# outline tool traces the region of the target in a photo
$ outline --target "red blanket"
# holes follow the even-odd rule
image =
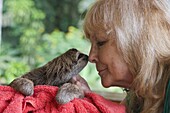
[[[10,87],[8,86],[0,86],[0,113],[47,113],[125,113],[125,108],[124,106],[117,103],[112,102],[103,98],[103,97],[99,95],[94,93],[90,93],[86,94],[85,98],[81,99],[75,99],[68,103],[63,105],[59,105],[55,100],[55,96],[58,89],[59,88],[54,86],[38,85],[40,86],[35,86],[34,90],[34,94],[31,96],[25,96],[16,91]]]

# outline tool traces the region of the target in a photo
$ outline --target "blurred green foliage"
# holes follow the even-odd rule
[[[90,43],[86,40],[84,36],[81,28],[81,24],[83,16],[84,11],[86,11],[87,7],[93,0],[61,0],[63,1],[55,0],[57,1],[51,0],[5,0],[3,4],[3,21],[2,38],[2,42],[0,56],[0,83],[8,84],[15,78],[20,76],[25,73],[33,69],[43,65],[54,58],[58,56],[66,51],[71,48],[76,48],[82,52],[88,54],[90,47]],[[111,88],[106,89],[102,87],[99,76],[98,76],[94,65],[89,63],[83,70],[80,74],[86,79],[90,86],[92,90],[101,90],[121,92],[121,90],[116,88],[113,89]]]

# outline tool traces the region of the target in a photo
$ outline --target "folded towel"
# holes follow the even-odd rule
[[[34,94],[31,96],[25,96],[8,86],[0,86],[0,113],[29,113],[27,112],[36,113],[125,113],[125,108],[124,106],[117,103],[112,102],[108,100],[97,94],[93,93],[89,93],[84,96],[86,97],[82,99],[76,98],[70,102],[67,103],[62,105],[58,104],[55,100],[55,97],[58,90],[58,87],[55,86],[39,85],[34,87]]]

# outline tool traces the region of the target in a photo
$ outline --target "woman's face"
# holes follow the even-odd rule
[[[114,37],[111,37],[107,35],[103,32],[94,32],[97,34],[95,34],[89,38],[89,39],[91,43],[91,49],[89,55],[89,61],[96,64],[97,71],[101,78],[102,84],[104,87],[117,86],[118,86],[126,88],[130,88],[130,84],[131,85],[133,79],[131,74],[127,66],[127,65],[122,57],[121,53],[118,51]]]

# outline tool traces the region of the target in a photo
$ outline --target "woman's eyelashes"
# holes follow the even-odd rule
[[[99,41],[96,43],[98,47],[102,46],[108,41]]]

